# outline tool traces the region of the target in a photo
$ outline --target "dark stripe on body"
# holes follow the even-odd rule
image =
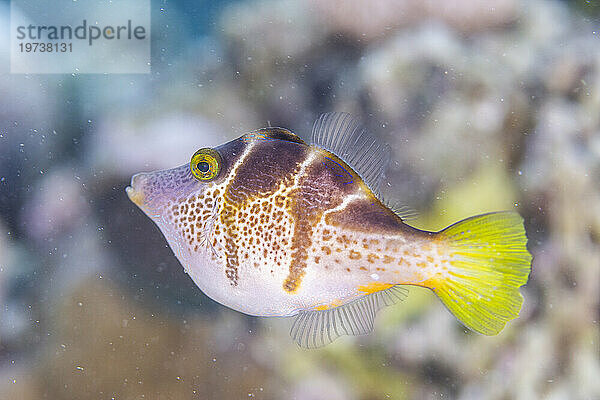
[[[328,224],[334,226],[341,226],[348,229],[364,232],[378,232],[392,234],[397,232],[405,226],[401,219],[394,212],[383,205],[374,197],[362,199],[351,203],[343,210],[328,214],[325,221]]]
[[[357,191],[361,182],[354,172],[347,167],[344,163],[332,154],[320,151],[316,158],[306,170],[304,176],[300,178],[299,187],[290,194],[291,205],[289,209],[295,221],[295,227],[292,242],[292,254],[288,277],[283,283],[283,287],[289,294],[297,291],[306,272],[308,254],[308,250],[312,244],[313,230],[325,211],[329,210],[338,206],[342,203],[345,196]]]
[[[241,209],[246,205],[249,200],[257,198],[266,198],[274,194],[282,182],[287,186],[292,185],[294,172],[296,173],[300,163],[305,159],[308,147],[299,143],[290,141],[255,138],[256,145],[247,156],[243,164],[239,166],[235,176],[225,190],[223,207],[221,213],[221,220],[226,230],[226,267],[225,272],[232,285],[237,286],[239,278],[239,251],[238,246],[241,236],[236,221]],[[249,139],[242,136],[242,140]]]

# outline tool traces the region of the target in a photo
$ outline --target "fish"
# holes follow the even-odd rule
[[[155,222],[187,274],[206,295],[222,305],[248,315],[266,317],[295,317],[290,333],[297,345],[306,348],[319,348],[344,335],[363,335],[372,331],[377,311],[405,299],[411,285],[430,289],[463,325],[473,331],[486,335],[497,335],[509,321],[518,317],[524,300],[519,288],[528,282],[532,258],[527,248],[527,240],[522,217],[514,211],[493,212],[467,218],[437,232],[420,230],[409,225],[406,218],[381,196],[381,184],[390,160],[390,148],[365,129],[358,119],[346,112],[323,113],[314,123],[309,141],[284,128],[269,127],[256,130],[215,148],[201,148],[193,153],[190,163],[171,169],[135,174],[126,190],[129,199]]]

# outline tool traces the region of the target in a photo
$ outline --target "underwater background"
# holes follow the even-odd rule
[[[600,4],[596,1],[507,0],[438,2],[433,0],[327,1],[161,1],[152,1],[152,73],[144,75],[10,75],[7,27],[0,36],[0,399],[328,399],[600,399]],[[494,338],[468,332],[427,289],[412,288],[406,301],[380,311],[371,335],[341,338],[321,350],[298,349],[287,334],[292,320],[248,317],[211,301],[198,290],[176,260],[156,226],[127,198],[124,189],[133,173],[185,164],[198,148],[218,145],[265,125],[286,127],[307,139],[314,119],[328,111],[347,111],[360,117],[373,133],[392,146],[392,164],[386,175],[386,193],[419,213],[409,224],[434,231],[465,217],[486,211],[516,210],[524,217],[534,261],[529,283],[520,290],[526,299],[520,316]],[[9,26],[9,2],[0,0],[0,27]]]

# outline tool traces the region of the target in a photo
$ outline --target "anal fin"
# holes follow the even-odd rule
[[[305,348],[317,348],[327,345],[342,335],[363,335],[372,331],[376,314],[380,309],[405,299],[409,291],[405,286],[397,285],[359,298],[341,306],[326,310],[303,310],[298,313],[290,331],[290,335],[299,346]]]

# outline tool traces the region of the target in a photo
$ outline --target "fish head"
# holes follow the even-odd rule
[[[129,199],[134,203],[151,219],[156,223],[179,260],[186,269],[193,268],[199,271],[218,263],[212,252],[214,248],[212,233],[220,222],[217,213],[223,194],[222,188],[231,172],[231,168],[244,150],[246,143],[238,139],[214,148],[201,148],[192,155],[189,163],[170,169],[135,174],[131,179],[131,184],[125,189]]]
[[[244,149],[245,143],[238,139],[214,148],[201,148],[192,155],[189,163],[170,169],[136,173],[131,179],[131,184],[125,189],[129,199],[159,226],[168,239],[172,236],[176,236],[174,230],[178,229],[178,224],[189,219],[194,219],[194,226],[203,224],[209,216],[205,211],[207,205],[212,209],[219,201],[221,194],[218,190],[231,172],[231,168]],[[189,225],[182,228],[190,228]]]
[[[258,142],[266,145],[259,150],[257,145],[255,153],[267,153],[275,155],[280,151],[278,144],[291,142],[305,144],[302,140],[291,132],[281,128],[264,128],[244,135],[239,138],[214,148],[202,148],[194,152],[189,163],[170,169],[135,174],[126,190],[129,199],[134,203],[161,228],[168,240],[185,235],[186,230],[198,234],[198,229],[206,228],[206,222],[219,223],[214,218],[232,181],[236,176],[236,169],[246,161],[244,158]],[[249,169],[260,169],[261,161],[260,156]],[[249,176],[250,181],[257,182],[256,177]],[[186,236],[195,236],[191,232]],[[289,162],[285,158],[282,163]]]
[[[143,172],[135,174],[131,179],[131,184],[126,188],[126,192],[130,200],[152,219],[156,221],[156,219],[165,215],[165,211],[181,197],[190,193],[202,193],[204,185],[196,180],[191,174],[189,165],[185,164],[175,168],[150,172]]]
[[[224,294],[222,287],[238,286],[237,271],[232,268],[231,249],[244,233],[235,214],[250,201],[273,190],[272,186],[279,186],[281,179],[292,172],[298,160],[303,159],[307,147],[302,140],[288,131],[278,128],[267,128],[246,134],[239,138],[212,149],[203,148],[193,153],[190,163],[171,169],[136,174],[132,177],[130,186],[126,190],[130,200],[158,225],[174,253],[186,271],[203,291],[218,302]]]

